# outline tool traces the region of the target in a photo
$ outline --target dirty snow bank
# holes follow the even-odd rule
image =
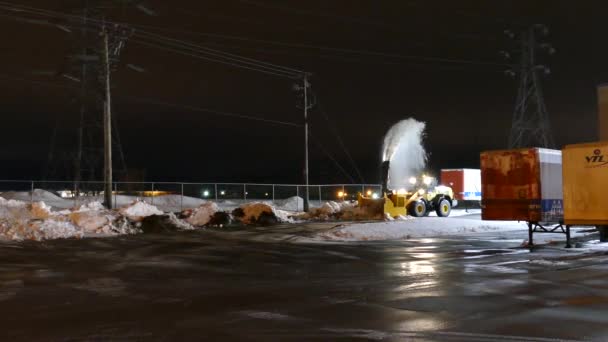
[[[357,203],[349,202],[338,202],[330,201],[323,203],[322,207],[315,208],[311,208],[309,212],[296,215],[294,217],[304,220],[315,220],[319,221],[336,220],[365,220],[382,219],[383,217],[381,214],[370,212],[368,208],[359,207]]]
[[[161,215],[165,214],[156,207],[144,202],[136,201],[125,207],[119,209],[119,213],[124,216],[134,221],[141,221],[143,218],[154,215]]]
[[[244,224],[263,224],[286,223],[292,223],[296,221],[292,218],[293,214],[284,210],[282,210],[268,204],[261,202],[252,202],[254,203],[243,204],[233,212],[233,215]]]
[[[194,209],[187,211],[187,217],[185,221],[194,226],[204,226],[210,223],[213,217],[219,210],[219,208],[217,204],[213,202],[207,202]]]
[[[67,238],[77,238],[99,236],[109,236],[136,233],[140,232],[134,221],[140,220],[144,217],[162,214],[157,208],[138,201],[132,203],[126,207],[114,211],[105,209],[99,202],[92,202],[75,209],[53,212],[49,206],[43,202],[28,203],[16,200],[6,200],[0,196],[0,240],[34,240],[38,241],[50,239]]]
[[[459,219],[437,218],[430,217],[422,218],[409,218],[388,222],[356,223],[341,225],[331,230],[318,234],[315,239],[322,240],[355,241],[380,240],[388,240],[443,236],[450,235],[459,235],[492,231],[500,231],[528,229],[524,223],[510,222],[492,222],[469,219]]]

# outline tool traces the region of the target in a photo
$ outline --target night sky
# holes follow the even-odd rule
[[[554,45],[558,54],[544,60],[553,73],[543,80],[544,93],[557,146],[597,140],[595,87],[608,80],[605,16],[607,8],[603,1],[455,1],[421,0],[377,1],[333,0],[287,1],[271,0],[173,1],[147,0],[144,5],[159,14],[151,17],[133,7],[108,11],[111,20],[129,22],[148,31],[312,73],[311,83],[319,105],[311,110],[311,131],[316,141],[341,164],[356,183],[360,180],[333,133],[337,130],[366,182],[377,183],[382,135],[398,120],[411,117],[427,122],[426,144],[431,169],[477,167],[480,150],[506,148],[518,81],[504,76],[505,65],[498,52],[513,46],[503,33],[505,29],[517,31],[532,23],[545,23],[551,30],[546,40]],[[208,114],[186,108],[192,106],[300,124],[303,118],[291,80],[201,60],[128,42],[113,78],[114,107],[128,168],[146,170],[146,180],[167,181],[302,182],[303,132],[301,128]],[[79,109],[72,81],[44,73],[59,68],[71,52],[72,35],[56,28],[15,21],[9,12],[1,10],[0,25],[4,43],[0,76],[2,124],[0,159],[0,179],[40,179],[44,175],[53,127],[59,123],[58,149],[75,150]],[[311,142],[311,183],[351,182],[315,143]],[[82,1],[48,1],[22,0],[19,4],[76,14]],[[183,108],[144,103],[134,98],[180,104]],[[145,69],[144,74],[125,67],[129,63]]]

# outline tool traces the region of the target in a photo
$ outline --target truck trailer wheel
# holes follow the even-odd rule
[[[426,203],[422,200],[418,200],[410,205],[409,210],[408,210],[411,216],[418,217],[422,217],[426,214],[427,210],[427,208]]]
[[[437,204],[436,210],[437,216],[442,217],[447,217],[450,215],[451,211],[451,202],[446,199],[441,199]]]

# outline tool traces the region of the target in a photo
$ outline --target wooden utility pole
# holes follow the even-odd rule
[[[309,107],[308,100],[308,89],[309,85],[308,80],[308,75],[304,74],[303,80],[304,86],[303,92],[304,98],[304,120],[305,152],[305,159],[304,172],[303,170],[305,184],[303,206],[303,210],[308,213],[309,210],[309,145],[308,140],[309,136],[308,129],[308,111]]]
[[[102,32],[103,40],[102,54],[104,90],[105,90],[104,95],[104,203],[107,209],[113,209],[112,198],[112,152],[111,111],[110,73],[111,71],[109,56],[109,34],[105,26]]]

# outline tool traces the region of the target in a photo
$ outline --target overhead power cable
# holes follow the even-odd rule
[[[141,39],[139,43],[154,47],[159,48],[194,57],[198,57],[209,61],[218,62],[242,68],[279,76],[291,78],[298,78],[304,73],[303,71],[266,62],[206,47],[185,41],[163,36],[158,34],[144,31],[138,31],[134,34]],[[12,4],[6,2],[0,1],[0,9],[26,13],[47,17],[71,20],[82,19],[78,16],[31,7]],[[87,24],[100,26],[109,24],[116,25],[129,25],[111,21],[105,21],[90,19]],[[148,42],[142,42],[142,40],[153,40],[156,44]],[[181,52],[180,48],[186,50]]]
[[[131,100],[137,102],[169,107],[183,109],[198,112],[203,112],[215,115],[223,116],[262,122],[273,124],[295,127],[302,127],[302,125],[296,123],[258,117],[216,110],[204,108],[188,105],[179,104],[134,96],[123,95],[117,97]]]
[[[296,127],[302,127],[302,125],[297,123],[283,121],[263,118],[254,116],[216,110],[205,108],[162,101],[146,98],[127,95],[117,95],[116,99],[127,99],[136,102],[144,103],[168,107],[184,109],[198,112],[202,112],[220,116],[230,117],[240,119],[262,122],[272,124]],[[79,90],[79,87],[45,81],[40,81],[18,77],[0,74],[0,80],[23,82],[41,86],[75,90]]]
[[[315,97],[317,101],[317,105],[320,112],[324,118],[333,134],[336,138],[338,142],[344,153],[347,157],[352,166],[355,170],[358,176],[361,183],[365,183],[364,178],[361,172],[349,151],[346,147],[344,142],[334,125],[330,122],[329,118],[322,105],[317,94],[315,93]]]
[[[251,67],[219,59],[204,56],[199,54],[181,50],[174,48],[169,47],[158,44],[151,43],[138,39],[132,39],[131,42],[137,44],[159,49],[175,53],[200,59],[218,63],[224,64],[243,69],[246,69],[276,76],[283,77],[293,78],[296,77],[267,70]]]
[[[147,25],[131,25],[134,27],[144,27],[148,29],[157,30],[167,32],[180,33],[232,40],[259,43],[270,45],[280,46],[294,48],[309,49],[354,55],[381,57],[408,60],[415,60],[441,63],[462,64],[492,66],[500,66],[502,67],[508,64],[502,63],[485,61],[462,59],[447,58],[430,56],[414,55],[406,55],[395,53],[391,53],[367,50],[343,48],[338,48],[319,45],[295,43],[290,43],[239,36],[211,33],[207,33],[184,30],[176,30],[168,29]]]
[[[227,52],[195,44],[194,43],[163,36],[152,32],[137,30],[134,35],[145,37],[152,38],[162,41],[166,41],[210,53],[235,60],[246,62],[256,65],[262,65],[272,69],[281,70],[295,74],[303,74],[304,71],[289,67],[287,67],[250,58]]]
[[[404,32],[402,23],[399,26],[389,23],[371,20],[364,18],[335,14],[287,6],[282,3],[280,4],[272,4],[268,2],[245,0],[238,0],[238,1],[247,5],[273,10],[277,10],[304,16],[310,16],[327,19],[334,21],[338,20],[347,23],[359,25],[366,25],[389,31],[400,33],[412,33],[410,32]],[[487,37],[480,37],[472,38],[468,35],[456,32],[434,32],[434,35],[449,39],[468,40],[495,40]],[[406,5],[411,6],[412,4],[408,2]]]
[[[296,48],[312,49],[316,50],[357,55],[363,55],[387,58],[403,59],[408,60],[416,60],[437,63],[462,64],[473,65],[496,66],[508,66],[504,63],[502,63],[474,60],[448,58],[431,56],[411,55],[365,50],[345,48],[338,48],[308,44],[279,42],[252,38],[219,34],[194,32],[181,30],[164,30],[167,31],[179,32],[226,39],[244,41],[268,44]],[[0,1],[0,9],[33,14],[56,18],[76,20],[80,20],[80,16],[36,8],[9,3],[10,2]],[[162,28],[146,25],[139,25],[109,21],[104,21],[108,24],[125,25],[136,28],[141,27],[162,30]],[[162,39],[167,42],[176,40],[168,37],[164,37],[157,35],[157,39]],[[90,20],[90,22],[100,26],[105,22],[99,20]],[[259,66],[271,67],[270,63],[258,61]],[[243,61],[252,59],[240,56]],[[145,34],[150,34],[150,32],[141,31]],[[195,46],[201,48],[200,44]],[[227,57],[230,54],[225,53]]]
[[[316,137],[311,134],[310,135],[311,139],[324,154],[329,158],[344,175],[348,178],[352,185],[355,183],[354,179],[342,166],[325,148]]]

